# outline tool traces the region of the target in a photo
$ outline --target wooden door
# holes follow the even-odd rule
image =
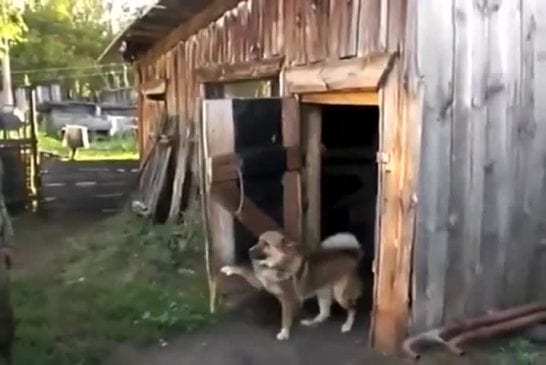
[[[256,242],[256,237],[266,230],[281,230],[297,241],[301,235],[301,213],[300,174],[301,162],[299,109],[296,99],[268,98],[254,99],[232,99],[204,100],[201,127],[202,161],[205,167],[204,182],[206,208],[205,217],[209,232],[209,245],[208,258],[210,280],[214,282],[219,269],[222,265],[243,262],[248,259],[247,250]]]

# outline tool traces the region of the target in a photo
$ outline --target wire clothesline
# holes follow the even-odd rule
[[[110,67],[122,67],[127,65],[123,63],[109,63],[111,64],[97,65],[84,66],[64,67],[49,68],[35,69],[19,70],[15,70],[10,73],[15,74],[25,74],[42,72],[46,73],[46,72],[69,71],[74,71],[90,69],[98,69]]]
[[[48,82],[57,81],[80,79],[90,77],[99,77],[97,76],[107,77],[113,75],[121,75],[125,73],[122,71],[110,71],[112,72],[92,73],[84,74],[69,76],[62,76],[55,78],[42,79],[34,80],[33,81],[34,84],[39,83],[44,83]]]

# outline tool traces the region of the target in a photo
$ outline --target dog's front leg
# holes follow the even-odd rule
[[[262,289],[263,287],[261,282],[257,278],[252,268],[243,266],[227,265],[221,268],[221,272],[228,276],[237,275],[243,277],[249,284],[257,289]]]
[[[297,305],[295,300],[288,296],[282,296],[278,298],[280,301],[282,309],[282,324],[280,332],[276,336],[277,340],[288,340],[290,336],[290,331],[291,329],[296,308]]]

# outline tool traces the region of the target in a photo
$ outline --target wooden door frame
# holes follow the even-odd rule
[[[404,140],[400,151],[394,151],[394,138],[400,125],[408,126],[406,121],[398,112],[401,102],[394,95],[398,90],[398,79],[396,74],[387,75],[387,82],[381,89],[374,91],[364,89],[317,93],[299,94],[302,109],[303,147],[305,151],[304,183],[302,188],[304,192],[304,237],[308,246],[317,247],[320,240],[320,233],[321,163],[321,124],[320,105],[376,105],[379,109],[379,133],[378,164],[375,242],[373,305],[370,328],[367,334],[371,346],[385,352],[396,352],[406,334],[409,320],[409,297],[411,290],[411,254],[413,243],[413,221],[416,210],[408,208],[414,195],[408,196],[407,191],[412,191],[416,184],[411,173],[415,172],[415,164],[419,157],[414,152],[419,145],[416,134],[414,140]],[[393,179],[397,182],[410,182],[410,187],[394,188]],[[388,229],[403,234],[392,240],[392,236],[384,234]],[[392,260],[392,256],[402,258],[403,266]],[[411,181],[403,181],[409,173]],[[398,211],[401,201],[404,212]],[[407,128],[401,133],[410,133]],[[394,281],[393,285],[389,284],[390,279]],[[406,174],[401,178],[400,173]]]

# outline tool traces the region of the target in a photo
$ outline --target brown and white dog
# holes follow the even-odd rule
[[[319,307],[319,314],[313,318],[301,320],[301,324],[305,326],[312,326],[320,323],[329,318],[333,299],[347,311],[347,317],[340,331],[344,333],[351,331],[354,323],[356,311],[356,301],[361,296],[362,284],[357,272],[358,264],[363,254],[360,244],[352,234],[346,233],[340,233],[332,236],[323,241],[320,248],[312,253],[306,254],[302,252],[298,243],[290,240],[281,233],[276,231],[267,231],[260,236],[258,242],[248,251],[253,267],[237,266],[223,266],[220,271],[227,275],[238,275],[243,277],[253,286],[259,289],[264,289],[275,296],[280,301],[282,308],[282,326],[280,331],[277,335],[277,340],[287,340],[290,336],[290,331],[294,317],[304,300],[317,296]]]

